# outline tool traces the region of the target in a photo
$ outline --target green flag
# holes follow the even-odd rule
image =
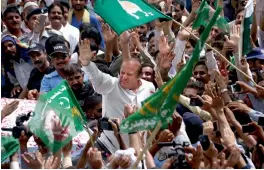
[[[192,28],[195,29],[201,28],[199,27],[202,26],[206,27],[211,19],[212,19],[213,13],[210,13],[210,7],[206,1],[207,0],[203,0],[198,10],[197,11],[197,15],[196,19],[193,24]],[[228,22],[222,16],[218,16],[218,17],[214,25],[215,26],[221,29],[226,32],[230,32],[228,31],[230,30]]]
[[[253,0],[249,0],[246,5],[245,8],[244,20],[242,21],[240,29],[242,37],[241,35],[241,38],[240,43],[242,43],[242,55],[246,55],[252,51],[251,38],[251,25],[253,22],[254,8],[254,4]]]
[[[166,95],[160,95],[163,94],[159,91],[156,95],[152,95],[150,99],[146,102],[145,102],[141,109],[134,113],[126,119],[121,122],[120,129],[121,132],[126,133],[144,130],[148,129],[152,129],[155,127],[159,120],[162,120],[163,126],[166,126],[169,120],[171,120],[171,116],[174,111],[180,95],[186,86],[192,74],[192,70],[194,66],[197,62],[199,58],[200,52],[203,48],[206,40],[209,35],[210,31],[213,26],[215,22],[217,17],[221,11],[221,8],[218,8],[215,13],[210,22],[202,34],[200,39],[196,45],[192,58],[190,60],[180,73],[175,76],[162,90],[167,92]],[[156,112],[159,114],[151,114],[151,110],[153,113]],[[150,111],[149,115],[147,111]],[[162,105],[162,107],[159,106]]]
[[[80,106],[67,82],[65,80],[54,89],[46,94],[40,95],[32,117],[29,122],[29,128],[32,132],[34,134],[40,138],[49,149],[52,153],[56,152],[69,142],[71,139],[77,135],[77,133],[83,131],[83,126],[86,121],[84,114]]]
[[[1,162],[5,161],[6,159],[18,151],[19,147],[20,147],[19,142],[19,141],[12,136],[1,136]]]
[[[176,75],[180,81],[178,81],[174,84],[172,89],[160,110],[160,114],[163,124],[163,125],[167,125],[171,119],[171,117],[175,109],[179,99],[180,94],[181,95],[189,80],[192,75],[192,71],[195,65],[198,61],[199,59],[200,53],[204,47],[206,41],[209,35],[211,30],[217,19],[222,9],[221,7],[218,7],[215,12],[209,23],[201,35],[199,40],[195,46],[192,57],[182,70],[181,70],[179,74]],[[166,123],[163,122],[168,122]]]
[[[165,15],[155,8],[149,4],[144,0],[96,0],[94,9],[96,13],[102,17],[104,21],[108,23],[115,32],[119,35],[123,32],[127,30],[144,24],[152,21],[159,18],[162,18],[170,20],[171,18]]]

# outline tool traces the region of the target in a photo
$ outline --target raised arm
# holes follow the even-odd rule
[[[110,92],[114,87],[114,84],[117,83],[117,78],[111,77],[110,75],[103,73],[99,70],[95,64],[96,63],[91,62],[92,58],[95,56],[95,52],[94,51],[92,52],[90,48],[90,43],[88,39],[85,39],[81,41],[79,46],[80,52],[79,60],[82,65],[84,69],[87,73],[89,77],[89,79],[92,83],[94,88],[95,88],[95,91],[101,94],[106,94]]]

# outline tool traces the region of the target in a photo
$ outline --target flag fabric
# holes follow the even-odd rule
[[[37,104],[33,113],[34,113],[28,124],[30,131],[41,139],[51,152],[55,153],[70,141],[74,137],[80,132],[83,131],[83,126],[85,122],[86,124],[86,119],[82,110],[71,89],[65,79],[61,84],[51,91],[45,94],[40,95]]]
[[[161,12],[149,4],[144,0],[96,0],[94,9],[96,13],[102,17],[104,21],[106,21],[117,34],[119,35],[123,32],[127,30],[144,24],[152,21],[159,18],[163,18],[168,20],[172,19],[170,17],[165,15]]]
[[[206,27],[212,18],[213,14],[213,13],[210,12],[210,7],[206,1],[207,0],[203,0],[198,10],[197,11],[197,15],[196,19],[193,23],[193,24],[192,28],[195,29],[201,28],[199,27],[202,26]],[[219,15],[216,21],[214,26],[218,27],[219,28],[226,32],[230,32],[228,31],[230,30],[228,22],[225,19],[225,18]]]
[[[1,136],[1,162],[5,161],[6,159],[12,155],[17,152],[20,146],[19,141],[12,136]]]
[[[242,49],[242,55],[246,55],[252,51],[251,38],[251,25],[253,22],[254,8],[254,4],[253,0],[249,0],[246,5],[245,7],[244,20],[242,22],[240,30],[242,35],[240,41],[242,46],[241,51]],[[240,53],[241,55],[241,52]]]
[[[202,34],[197,44],[196,44],[194,52],[192,57],[187,64],[170,82],[163,86],[162,90],[151,96],[147,100],[142,107],[142,108],[137,111],[127,118],[121,122],[120,131],[124,133],[134,132],[148,129],[149,130],[153,129],[160,120],[162,119],[163,127],[167,125],[170,120],[171,122],[171,116],[176,107],[180,95],[183,91],[187,84],[192,74],[192,70],[195,65],[199,59],[200,53],[204,46],[206,40],[209,35],[211,29],[215,23],[218,16],[222,8],[219,7],[212,18],[205,30]],[[160,106],[161,103],[161,108]]]
[[[163,127],[166,127],[168,124],[172,119],[172,115],[175,110],[181,94],[189,81],[189,80],[192,75],[192,71],[195,65],[198,61],[199,59],[200,53],[204,47],[206,41],[209,35],[211,30],[215,23],[222,9],[222,7],[218,7],[215,12],[213,16],[202,34],[201,35],[199,40],[196,45],[191,58],[189,61],[181,71],[176,75],[180,81],[178,81],[174,84],[172,89],[160,110],[160,115],[163,123]]]

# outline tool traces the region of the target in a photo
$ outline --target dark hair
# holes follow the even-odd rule
[[[180,5],[180,9],[183,10],[184,10],[185,6],[184,2],[180,0],[172,0],[172,4],[174,5],[178,5],[176,4]]]
[[[85,38],[89,38],[93,39],[98,46],[101,44],[102,39],[100,33],[97,29],[97,28],[89,24],[89,26],[87,25],[82,26],[82,31],[80,27],[80,34],[81,40],[84,40]]]
[[[198,61],[194,67],[193,71],[197,66],[202,65],[204,65],[208,71],[208,69],[206,65],[205,61]]]
[[[198,95],[202,95],[205,89],[204,88],[204,84],[201,82],[197,81],[195,82],[191,82],[187,84],[186,88],[191,88],[199,90],[198,91],[197,93]]]
[[[197,39],[195,39],[195,38],[191,36],[189,39],[189,41],[192,47],[195,48],[196,42],[197,44]]]
[[[240,9],[239,7],[235,14],[235,19],[237,15],[241,12],[245,10],[245,8],[244,7],[240,7]]]
[[[62,5],[57,1],[53,2],[48,8],[48,14],[50,14],[51,10],[55,7],[57,6],[61,9],[62,13],[63,16],[64,14],[64,9]]]
[[[11,7],[7,7],[3,14],[3,16],[5,19],[9,12],[10,13],[16,13],[21,17],[20,13],[17,7],[15,6],[9,6]]]
[[[57,0],[56,2],[67,8],[69,11],[70,7],[70,6],[67,0]]]
[[[142,68],[147,67],[152,67],[150,68],[154,69],[154,65],[152,63],[148,61],[144,61],[141,65]]]
[[[162,10],[159,4],[153,4],[151,5],[160,11]]]
[[[102,103],[102,96],[100,95],[95,95],[87,97],[84,101],[83,110],[85,112],[89,109],[94,109],[96,105]]]
[[[153,31],[149,34],[148,39],[148,43],[151,39],[151,38],[155,36],[155,32]]]
[[[72,64],[68,64],[64,66],[64,70],[63,73],[64,73],[66,77],[68,77],[72,76],[77,73],[83,73],[82,69],[81,69],[80,65],[79,65],[75,63],[70,63]]]

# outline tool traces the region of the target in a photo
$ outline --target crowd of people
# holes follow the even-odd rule
[[[63,80],[67,81],[88,121],[97,123],[90,123],[92,135],[76,160],[72,160],[71,153],[73,142],[71,141],[56,153],[50,153],[48,149],[38,136],[32,135],[38,147],[38,152],[28,152],[27,144],[30,137],[23,130],[18,139],[20,144],[20,152],[17,151],[1,164],[1,168],[22,169],[96,168],[121,169],[133,168],[144,169],[160,168],[165,169],[228,169],[232,168],[245,169],[264,169],[264,8],[264,2],[260,0],[254,0],[254,12],[250,35],[252,49],[245,56],[239,57],[239,52],[241,37],[241,25],[244,21],[245,7],[249,0],[206,0],[210,7],[210,12],[214,13],[216,5],[224,7],[220,15],[225,18],[229,29],[225,30],[214,25],[206,42],[210,46],[205,46],[200,55],[199,60],[195,65],[192,71],[192,76],[181,95],[168,127],[160,129],[150,144],[146,141],[154,131],[148,130],[125,134],[120,132],[119,124],[142,106],[142,102],[151,96],[181,71],[192,56],[195,46],[205,27],[201,26],[197,29],[192,28],[193,23],[197,18],[197,12],[201,4],[201,0],[145,0],[150,4],[165,14],[171,16],[173,20],[166,21],[158,19],[126,31],[118,36],[115,32],[94,10],[95,0],[8,0],[2,4],[1,21],[1,98],[9,98],[29,100],[37,100],[41,95],[49,92],[58,86]],[[20,100],[16,100],[2,107],[1,116],[1,121],[8,118],[17,108]],[[142,157],[140,155],[146,145],[150,145]],[[104,126],[105,119],[109,126]],[[135,164],[139,158],[143,160]]]

